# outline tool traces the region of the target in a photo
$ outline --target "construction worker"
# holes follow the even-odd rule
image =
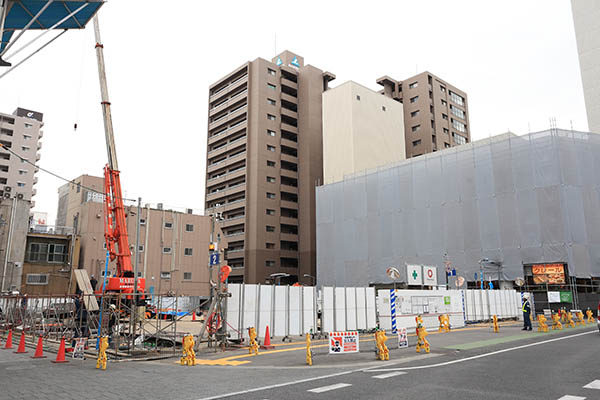
[[[532,326],[530,317],[531,313],[531,307],[529,299],[529,293],[528,295],[527,293],[523,295],[523,303],[522,307],[524,322],[524,326],[522,330],[527,330],[531,331],[532,330]]]

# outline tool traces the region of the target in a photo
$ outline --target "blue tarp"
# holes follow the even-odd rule
[[[105,0],[89,0],[61,1],[55,0],[36,20],[29,29],[48,29],[66,17],[87,2],[89,4],[75,15],[56,27],[56,29],[84,29],[86,25],[104,3]],[[38,12],[47,4],[49,0],[8,0],[8,12],[5,19],[4,31],[0,48],[0,53],[10,40],[15,31],[23,29]]]

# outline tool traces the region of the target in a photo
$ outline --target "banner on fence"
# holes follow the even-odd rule
[[[355,353],[359,352],[359,337],[358,332],[354,331],[348,331],[344,332],[329,332],[329,354],[334,354]]]
[[[85,359],[85,346],[87,339],[88,338],[75,338],[75,346],[72,353],[72,358],[75,359]]]
[[[408,347],[408,343],[407,328],[400,328],[398,331],[398,348],[406,348]]]

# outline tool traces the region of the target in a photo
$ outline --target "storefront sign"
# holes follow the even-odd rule
[[[535,284],[565,284],[565,279],[564,264],[541,264],[539,265],[533,265],[532,267],[533,279]]]

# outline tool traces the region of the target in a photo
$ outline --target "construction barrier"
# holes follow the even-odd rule
[[[499,319],[515,318],[522,319],[522,307],[521,294],[514,290],[462,290],[465,301],[465,322],[473,322],[490,320],[493,315],[497,315]]]
[[[377,327],[376,314],[377,314],[375,294],[375,289],[371,287],[322,287],[322,312],[321,321],[323,332],[339,331],[372,330]]]

